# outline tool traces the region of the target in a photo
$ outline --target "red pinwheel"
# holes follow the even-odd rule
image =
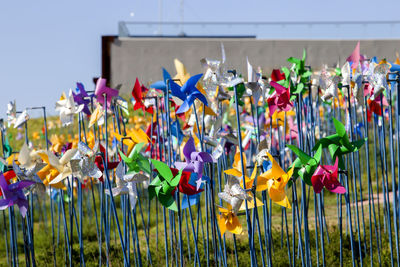
[[[284,80],[285,78],[285,74],[278,69],[273,69],[273,70],[271,74],[271,80],[275,82],[277,82],[281,80]]]
[[[107,87],[106,84],[106,79],[102,78],[99,78],[97,81],[96,85],[95,94],[97,98],[97,101],[103,105],[104,106],[105,99],[104,95],[108,96],[107,97],[107,107],[110,107],[111,102],[113,97],[114,97],[118,96],[119,92],[118,90],[111,88]]]
[[[203,189],[198,189],[190,183],[190,179],[193,175],[197,176],[196,175],[194,172],[193,174],[189,172],[185,171],[183,171],[182,174],[178,187],[179,191],[180,192],[190,196],[191,195],[195,195],[205,190]]]
[[[23,180],[9,185],[4,177],[3,173],[0,173],[0,185],[1,189],[4,199],[0,199],[0,210],[3,210],[15,204],[17,204],[21,213],[22,217],[25,217],[28,207],[28,202],[22,189],[36,183],[33,181]]]
[[[103,159],[102,156],[98,155],[95,159],[95,163],[96,165],[102,173],[104,173],[105,167],[103,163]],[[118,166],[119,162],[111,162],[107,160],[107,170],[115,169]],[[100,144],[99,143],[100,150],[103,154],[104,156],[105,154],[105,148]],[[102,182],[104,181],[103,176],[103,175],[98,179]]]
[[[135,103],[133,108],[134,110],[143,109],[143,111],[153,114],[153,108],[152,106],[146,107],[143,102],[143,91],[147,90],[142,84],[141,86],[137,77],[136,80],[133,90],[132,88],[132,95],[135,100]]]
[[[346,193],[346,189],[342,186],[338,180],[338,158],[337,156],[334,166],[326,165],[319,165],[311,178],[311,180],[315,193],[320,193],[324,187],[331,192],[339,194],[343,194]]]
[[[270,116],[272,116],[277,109],[280,111],[289,111],[293,106],[293,105],[290,101],[290,86],[287,88],[271,80],[270,85],[275,88],[275,91],[272,96],[271,96],[267,99],[268,105],[270,112]]]

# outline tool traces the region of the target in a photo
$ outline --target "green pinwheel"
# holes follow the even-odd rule
[[[182,170],[179,171],[176,169],[168,167],[165,163],[152,159],[151,158],[151,162],[159,174],[153,179],[148,188],[149,194],[149,199],[151,200],[156,196],[160,203],[167,208],[174,211],[177,211],[177,205],[173,197],[173,193],[178,185],[180,181],[182,174]]]
[[[294,161],[290,167],[290,168],[294,167],[293,178],[296,178],[300,176],[304,182],[311,186],[312,186],[311,178],[315,171],[319,165],[321,159],[322,151],[322,146],[319,146],[316,152],[313,157],[310,156],[297,147],[292,145],[287,145],[287,147],[293,151],[297,156],[296,160]]]
[[[302,59],[291,57],[287,59],[288,62],[293,63],[292,69],[291,67],[292,73],[291,78],[293,83],[293,87],[291,86],[293,95],[298,94],[299,94],[303,91],[305,87],[304,84],[307,83],[312,73],[311,71],[306,69],[305,66],[306,55],[306,51],[304,48],[303,52],[303,56]],[[285,75],[286,77],[286,72]]]
[[[137,143],[130,153],[128,157],[120,151],[119,152],[120,155],[122,159],[126,164],[128,168],[126,175],[131,176],[131,175],[135,175],[142,171],[149,174],[151,173],[150,165],[148,159],[146,158],[140,153],[144,145],[144,143]]]
[[[341,122],[334,118],[332,118],[336,130],[336,134],[331,135],[323,138],[319,140],[316,144],[313,149],[314,151],[320,147],[326,148],[327,147],[329,151],[333,161],[334,162],[338,156],[339,159],[339,168],[343,170],[345,167],[344,161],[342,156],[346,154],[358,151],[363,145],[367,138],[361,139],[351,142],[350,143],[349,138],[346,132],[345,127]]]

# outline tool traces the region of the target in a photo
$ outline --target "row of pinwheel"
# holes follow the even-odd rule
[[[8,129],[2,128],[3,154],[0,181],[3,197],[0,202],[0,208],[4,209],[17,204],[23,217],[27,215],[29,194],[43,195],[64,191],[73,201],[75,188],[86,186],[94,182],[105,188],[104,193],[111,198],[127,194],[131,210],[135,211],[141,187],[146,192],[149,202],[155,199],[165,208],[178,212],[205,199],[208,207],[218,206],[218,232],[223,235],[227,231],[237,234],[244,232],[238,217],[243,210],[249,218],[248,211],[267,204],[266,199],[260,200],[258,192],[267,192],[271,201],[285,208],[290,208],[293,200],[285,194],[301,177],[301,183],[313,187],[315,193],[320,193],[324,187],[331,192],[339,194],[348,193],[348,188],[340,183],[340,173],[347,174],[345,154],[358,152],[367,139],[361,130],[362,125],[352,118],[369,111],[369,116],[389,118],[388,98],[392,86],[389,78],[390,72],[400,69],[398,60],[394,63],[384,60],[368,59],[361,55],[359,44],[342,68],[329,69],[325,65],[321,71],[313,71],[306,63],[305,50],[301,59],[292,57],[287,60],[292,66],[273,70],[268,79],[260,70],[255,70],[247,59],[247,81],[234,70],[228,70],[224,50],[222,45],[222,60],[201,59],[204,73],[191,76],[179,60],[174,60],[177,74],[173,77],[163,68],[163,79],[146,87],[136,79],[129,102],[123,97],[121,85],[112,89],[103,78],[98,78],[94,92],[87,91],[80,82],[74,91],[64,92],[56,104],[61,127],[69,129],[69,135],[63,136],[59,127],[50,129],[54,134],[48,137],[46,123],[43,132],[44,143],[35,148],[28,134],[29,108],[18,114],[15,101],[8,105],[8,123],[15,128],[25,127],[26,141],[17,153],[13,152],[8,140]],[[347,115],[345,125],[334,117],[335,111],[339,118],[343,112]],[[214,202],[214,194],[209,198],[207,188],[218,193],[219,200]],[[79,127],[74,126],[76,117]],[[247,168],[252,169],[250,177]],[[183,194],[182,202],[179,194]]]

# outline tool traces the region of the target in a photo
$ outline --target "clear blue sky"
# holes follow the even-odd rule
[[[158,21],[158,0],[129,1],[125,0],[79,0],[59,1],[49,0],[13,1],[1,0],[0,5],[0,109],[0,116],[5,118],[6,104],[11,100],[17,99],[17,109],[21,110],[29,106],[45,105],[53,115],[55,102],[60,96],[62,91],[67,91],[75,86],[75,82],[82,81],[89,89],[93,89],[92,78],[101,74],[101,36],[117,34],[119,20],[144,21]],[[296,1],[262,1],[213,0],[191,1],[185,0],[185,21],[302,21],[306,20],[321,21],[350,20],[397,20],[399,12],[399,1],[314,1],[310,0]],[[179,0],[163,0],[163,21],[179,21]]]

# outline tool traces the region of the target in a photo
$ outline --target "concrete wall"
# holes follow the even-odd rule
[[[220,43],[223,42],[226,52],[227,66],[234,68],[246,75],[246,55],[254,67],[261,66],[268,77],[271,69],[290,65],[286,60],[289,56],[301,57],[303,48],[307,50],[308,55],[306,64],[319,69],[323,64],[334,65],[339,61],[341,65],[351,53],[358,41],[314,40],[264,40],[241,38],[232,39],[202,38],[116,38],[109,44],[109,62],[110,66],[109,73],[111,86],[115,86],[120,83],[123,85],[122,90],[130,93],[136,77],[145,84],[162,79],[161,67],[165,67],[174,76],[175,70],[173,61],[175,57],[181,60],[192,75],[203,72],[200,63],[200,59],[206,57],[213,59],[221,59]],[[361,42],[361,53],[371,57],[386,58],[394,61],[396,51],[400,51],[400,40],[366,40]]]

